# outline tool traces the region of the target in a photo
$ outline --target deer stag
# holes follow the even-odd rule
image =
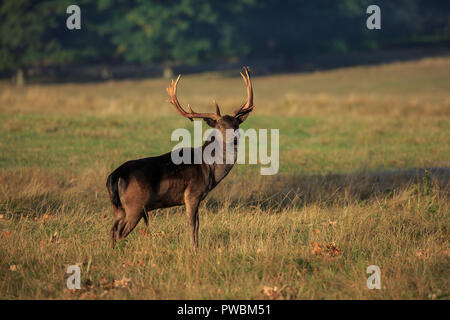
[[[106,184],[113,209],[114,219],[112,228],[110,232],[111,246],[114,247],[116,240],[125,238],[135,227],[142,217],[148,226],[148,211],[156,209],[181,205],[185,204],[191,235],[191,242],[194,247],[198,247],[198,239],[199,221],[198,208],[200,203],[207,195],[231,170],[237,157],[237,139],[235,136],[232,143],[234,154],[234,163],[216,163],[208,164],[204,162],[200,164],[174,164],[170,152],[159,156],[127,161],[110,174]],[[181,115],[191,120],[195,118],[203,119],[209,126],[217,130],[225,137],[227,128],[235,132],[253,109],[253,90],[248,68],[246,66],[241,74],[247,90],[247,101],[231,115],[221,116],[219,106],[215,103],[216,113],[196,113],[189,106],[190,112],[186,112],[177,99],[176,92],[180,76],[166,89],[170,99],[168,100]],[[184,148],[182,152],[190,152],[192,157],[195,148]],[[227,139],[222,139],[222,151],[226,151]],[[207,141],[202,147],[202,151],[212,141]]]

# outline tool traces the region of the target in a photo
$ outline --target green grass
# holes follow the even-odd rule
[[[22,89],[0,84],[0,299],[59,298],[237,299],[273,298],[296,299],[449,299],[449,200],[448,193],[450,149],[450,58],[434,58],[411,62],[301,74],[254,77],[255,109],[242,128],[275,128],[280,130],[280,170],[277,176],[259,176],[260,165],[236,165],[228,177],[203,202],[200,211],[200,248],[191,251],[183,207],[152,211],[148,229],[142,224],[114,250],[108,247],[108,238],[113,219],[104,183],[108,173],[124,161],[169,152],[176,143],[170,141],[171,132],[178,127],[192,130],[192,123],[180,117],[166,99],[164,89],[169,82],[161,79],[84,84],[32,86]],[[241,78],[210,73],[183,77],[177,94],[182,104],[190,103],[198,111],[210,111],[213,98],[217,99],[224,113],[229,113],[245,99]],[[82,274],[82,289],[71,293],[65,286],[67,265],[80,263]],[[382,290],[367,290],[365,269],[372,264],[379,265],[382,271]],[[130,279],[123,288],[113,283],[124,277]],[[326,246],[336,246],[337,256]]]

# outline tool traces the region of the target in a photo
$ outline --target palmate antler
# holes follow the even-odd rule
[[[187,118],[192,121],[192,119],[197,118],[208,119],[219,120],[221,116],[220,117],[220,113],[219,106],[214,101],[216,108],[216,113],[197,113],[188,105],[190,112],[186,112],[180,104],[178,100],[176,95],[177,85],[181,77],[180,74],[174,82],[172,79],[171,85],[166,89],[170,99],[167,101],[174,105],[181,115]]]
[[[251,80],[249,71],[250,71],[248,67],[244,67],[245,76],[241,71],[240,73],[243,79],[246,86],[247,94],[247,100],[243,105],[242,103],[241,107],[234,112],[233,115],[236,118],[245,114],[252,111],[255,106],[254,107],[253,100],[253,93]]]

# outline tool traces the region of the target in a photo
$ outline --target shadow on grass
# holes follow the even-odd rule
[[[230,208],[257,208],[264,211],[279,212],[288,208],[299,208],[305,205],[312,204],[330,205],[369,201],[378,197],[391,197],[397,192],[414,187],[413,191],[428,195],[434,187],[444,191],[449,189],[450,167],[437,168],[412,168],[406,169],[384,170],[373,172],[357,172],[349,174],[309,175],[281,175],[274,177],[261,177],[259,182],[252,179],[245,179],[245,181],[229,181],[223,188],[234,191],[225,199],[221,199],[216,193],[205,201],[206,207],[213,212],[226,205]],[[219,190],[219,194],[225,194]]]
[[[436,191],[442,193],[445,198],[449,196],[450,167],[422,169],[418,168],[372,171],[362,171],[346,174],[309,175],[305,174],[266,176],[241,174],[237,175],[232,174],[219,185],[202,203],[202,207],[212,213],[225,209],[252,210],[261,210],[267,212],[274,213],[293,208],[300,208],[306,205],[330,206],[335,205],[343,206],[353,203],[362,203],[380,198],[391,197],[406,190],[412,194],[430,195]],[[44,190],[27,195],[21,195],[16,197],[11,194],[5,199],[0,199],[0,211],[15,218],[25,217],[30,218],[38,218],[45,214],[57,214],[67,212],[71,210],[78,210],[89,214],[102,212],[106,207],[110,208],[107,198],[97,197],[103,190],[103,184],[95,184],[92,190],[88,191],[85,186],[78,188],[76,193],[68,186],[64,188],[62,183],[60,188],[49,191]],[[184,215],[184,206],[154,210],[151,215],[164,217],[175,213]],[[22,187],[26,189],[28,182],[23,182]]]

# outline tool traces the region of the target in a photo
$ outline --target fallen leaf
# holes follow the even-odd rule
[[[123,277],[122,279],[118,280],[114,280],[113,285],[115,287],[119,287],[123,288],[127,287],[129,282],[131,282],[131,279],[129,278]]]
[[[277,298],[278,298],[279,294],[278,291],[278,287],[275,286],[275,287],[264,286],[262,290],[262,293],[269,297],[269,299],[273,300]]]
[[[9,269],[11,270],[9,271],[14,271],[12,272],[18,271],[19,267],[16,265],[10,265]]]
[[[55,243],[58,234],[59,233],[55,232],[50,236],[49,242],[53,243],[54,241]]]
[[[144,266],[145,265],[145,261],[144,260],[140,260],[137,264],[137,266]]]
[[[423,250],[419,249],[415,254],[416,257],[420,259],[425,259],[429,257],[430,255],[430,250],[429,248],[425,250]]]
[[[333,226],[337,224],[337,222],[335,219],[334,221],[328,220],[328,224],[329,226]]]
[[[53,218],[54,217],[50,214],[46,213],[42,215],[42,219],[44,220]]]
[[[4,219],[4,214],[0,214],[0,220]]]
[[[313,250],[310,252],[315,255],[320,255],[322,250],[322,246],[320,245],[316,242],[312,241],[311,244],[313,246]]]
[[[315,234],[320,234],[320,230],[318,229],[314,229],[313,232]]]
[[[260,249],[257,249],[256,253],[257,251],[257,255],[258,254],[262,252],[264,250]]]
[[[155,237],[156,236],[164,237],[165,236],[165,232],[163,231],[159,231],[155,233]]]
[[[145,237],[149,236],[149,232],[148,234],[147,229],[140,229],[140,232],[143,237]]]
[[[331,243],[327,245],[327,250],[328,254],[332,257],[334,257],[340,254],[340,251],[337,246],[334,242]]]

